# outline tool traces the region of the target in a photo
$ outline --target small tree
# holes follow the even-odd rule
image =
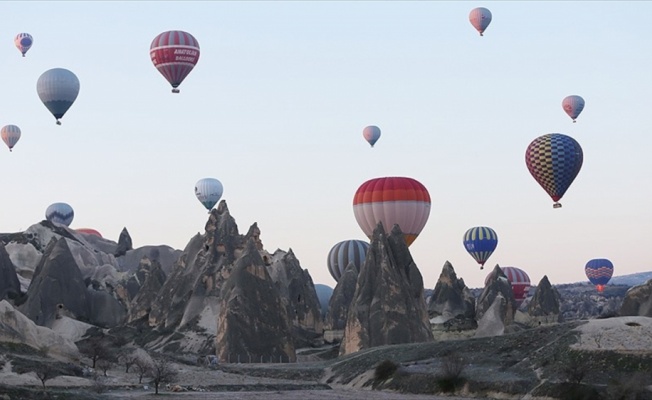
[[[84,341],[79,343],[78,347],[79,347],[80,352],[90,358],[92,362],[92,368],[96,368],[96,364],[98,360],[103,359],[107,359],[107,360],[111,358],[111,353],[108,347],[104,342],[102,337],[96,336]]]
[[[44,362],[40,362],[36,368],[35,372],[38,378],[42,383],[44,390],[46,386],[45,382],[57,376],[58,374],[55,368],[51,364]]]
[[[111,362],[105,359],[99,359],[97,363],[97,368],[101,370],[102,371],[104,376],[107,376],[107,372],[110,368],[111,366]]]
[[[138,383],[141,384],[142,382],[142,378],[147,374],[150,369],[151,365],[150,361],[148,360],[143,357],[140,356],[135,358],[134,364],[135,370],[139,377],[139,379]]]
[[[178,373],[169,360],[164,358],[159,358],[152,363],[148,372],[148,376],[150,376],[154,385],[155,389],[155,394],[158,394],[159,386],[162,383],[169,383],[173,381],[176,377]]]
[[[129,373],[129,370],[132,365],[134,365],[138,357],[137,353],[136,353],[134,348],[129,347],[124,349],[121,353],[118,358],[118,362],[125,365],[125,373]]]

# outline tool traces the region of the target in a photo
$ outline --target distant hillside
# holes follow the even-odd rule
[[[617,285],[634,286],[643,284],[652,278],[652,270],[647,272],[643,272],[626,275],[612,277],[608,284]]]

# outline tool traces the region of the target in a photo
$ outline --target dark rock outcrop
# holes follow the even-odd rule
[[[359,274],[353,301],[350,306],[339,354],[349,354],[367,348],[392,344],[432,341],[433,337],[428,316],[427,308],[423,294],[424,290],[422,277],[410,254],[403,235],[398,225],[393,226],[390,236],[386,234],[381,222],[374,231],[370,247]]]
[[[141,260],[139,271],[135,276],[141,284],[136,294],[129,300],[128,315],[128,322],[135,321],[148,316],[152,306],[159,292],[166,280],[166,276],[160,264],[157,260],[152,261],[147,258]]]
[[[287,252],[277,250],[272,257],[273,261],[267,269],[281,296],[286,304],[287,312],[290,318],[293,333],[295,348],[323,345],[323,324],[321,316],[319,301],[312,279],[308,271],[302,269],[298,260],[291,249]],[[257,246],[258,251],[263,250]],[[257,239],[252,236],[253,241]]]
[[[244,251],[233,267],[230,276],[223,285],[220,302],[216,340],[216,354],[221,362],[234,362],[238,360],[248,362],[258,362],[258,360],[266,360],[292,362],[296,361],[296,355],[291,333],[291,324],[284,301],[268,272],[264,261],[257,248],[254,238],[250,238]]]
[[[72,316],[78,320],[103,327],[111,327],[122,323],[126,314],[126,309],[116,299],[111,292],[105,291],[103,286],[100,291],[92,288],[101,288],[91,280],[85,281],[66,239],[53,239],[46,248],[28,289],[26,302],[20,306],[20,310],[38,325],[50,327],[57,315],[58,309],[65,309]]]
[[[124,227],[119,236],[117,247],[114,255],[117,257],[124,256],[128,251],[133,250],[132,238],[131,238],[129,233],[126,227]]]
[[[645,284],[632,287],[627,291],[622,303],[619,314],[622,316],[639,316],[652,317],[652,280],[648,280]]]
[[[496,265],[485,287],[476,304],[476,319],[479,325],[481,320],[486,312],[493,304],[499,293],[505,301],[504,307],[500,307],[501,313],[501,319],[505,326],[510,325],[513,321],[517,306],[511,284],[500,267]]]
[[[475,298],[469,289],[461,278],[458,279],[453,267],[448,261],[446,261],[432,295],[429,300],[428,305],[428,314],[431,319],[437,319],[437,323],[444,323],[452,319],[459,317],[470,320],[475,320]]]
[[[359,272],[355,264],[351,262],[345,269],[333,291],[332,295],[329,302],[325,325],[326,329],[335,330],[343,330],[345,327],[350,305],[354,296]]]
[[[4,245],[0,242],[0,301],[4,299],[15,300],[21,295],[21,288],[15,268],[6,250]]]
[[[148,259],[152,261],[156,261],[160,264],[162,269],[166,274],[170,274],[174,266],[178,261],[182,253],[182,250],[173,249],[172,247],[163,245],[157,246],[145,246],[126,251],[124,255],[117,258],[116,259],[121,271],[134,272],[139,269],[141,260],[146,257]]]
[[[551,284],[547,276],[544,276],[537,286],[533,297],[528,305],[527,311],[533,324],[537,325],[561,322],[562,321],[560,309],[561,299],[559,292]]]

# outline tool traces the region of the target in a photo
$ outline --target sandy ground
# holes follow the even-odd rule
[[[308,400],[312,399],[327,400],[333,400],[337,399],[344,400],[430,400],[462,400],[466,398],[454,397],[441,397],[429,395],[411,395],[387,392],[372,391],[348,390],[334,389],[336,390],[305,390],[254,392],[210,392],[198,393],[194,392],[178,393],[163,392],[160,398],[165,399],[200,400],[227,399],[240,400],[238,399],[291,400]],[[152,394],[144,393],[139,393],[116,392],[111,395],[117,399],[138,399],[153,398]]]
[[[575,329],[581,332],[580,341],[570,347],[577,349],[597,351],[604,350],[610,350],[623,352],[652,353],[652,318],[644,317],[617,317],[619,318],[597,319],[591,320]]]

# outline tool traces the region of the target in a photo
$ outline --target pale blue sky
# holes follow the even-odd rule
[[[649,27],[650,2],[442,2],[438,1],[140,2],[51,2],[0,2],[3,70],[6,76],[0,101],[0,125],[17,124],[23,133],[13,152],[0,148],[3,187],[0,232],[19,231],[43,219],[46,206],[59,200],[71,204],[76,213],[72,228],[90,227],[115,240],[126,225],[136,246],[165,243],[181,250],[193,235],[203,230],[208,215],[192,191],[198,179],[211,176],[223,182],[225,199],[242,232],[257,221],[267,250],[291,248],[317,284],[335,285],[326,268],[326,254],[335,243],[347,239],[366,239],[352,213],[353,194],[364,181],[379,176],[410,176],[427,186],[433,201],[429,222],[410,249],[428,288],[433,288],[446,259],[472,288],[482,286],[485,275],[462,246],[462,234],[473,225],[494,227],[500,243],[486,265],[516,266],[525,270],[536,284],[546,273],[553,284],[585,280],[583,267],[590,258],[611,258],[617,275],[651,270],[647,248],[652,230],[651,139],[648,131],[652,128],[652,58]],[[557,210],[526,169],[523,152],[534,138],[555,131],[573,136],[584,149],[584,166]],[[158,33],[176,29],[189,31],[201,45],[200,60],[175,96],[149,59],[149,44]],[[72,70],[82,83],[79,97],[57,127],[35,92],[39,74],[56,66]],[[494,19],[482,38],[467,21],[470,9],[481,6],[491,9]],[[583,96],[587,104],[575,125],[562,110],[561,100],[570,93]],[[35,43],[24,59],[12,43],[18,32],[32,33]],[[372,150],[362,137],[362,128],[372,124],[380,127],[383,135]]]

